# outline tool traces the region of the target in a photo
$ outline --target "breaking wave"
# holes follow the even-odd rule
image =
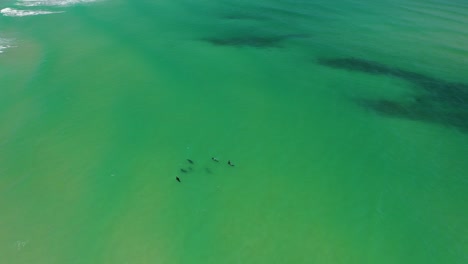
[[[88,3],[94,2],[97,0],[19,0],[17,4],[17,5],[24,6],[30,6],[28,7],[35,6],[71,6],[69,5]]]
[[[44,15],[49,14],[62,13],[62,11],[58,11],[52,12],[54,11],[35,10],[21,10],[10,8],[5,8],[0,10],[0,13],[4,15],[4,16],[15,17],[31,16],[38,15]]]

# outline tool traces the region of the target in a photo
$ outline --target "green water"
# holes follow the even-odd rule
[[[247,1],[195,1],[106,0],[65,6],[18,6],[22,1],[2,1],[0,8],[59,11],[64,13],[32,16],[0,16],[0,45],[7,46],[0,55],[0,263],[316,263],[320,264],[379,263],[466,263],[468,259],[468,179],[468,104],[452,102],[413,79],[421,79],[463,85],[468,83],[468,4],[463,0],[359,1],[295,1],[275,0]],[[357,58],[420,75],[375,74],[317,63],[322,58]],[[407,115],[382,113],[357,103],[361,100],[423,101],[410,106]],[[454,111],[462,119],[453,122],[445,111]],[[465,85],[456,94],[464,101]]]

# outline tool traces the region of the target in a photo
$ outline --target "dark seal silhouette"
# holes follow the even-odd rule
[[[182,182],[181,181],[179,177],[176,177],[176,179],[178,182]]]
[[[191,159],[187,159],[187,160],[190,164],[194,164],[194,163]]]
[[[180,169],[181,172],[185,173],[189,172],[185,169]]]
[[[228,165],[233,166],[231,167],[235,166],[229,159],[228,161]]]

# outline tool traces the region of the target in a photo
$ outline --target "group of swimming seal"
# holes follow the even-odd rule
[[[187,168],[180,168],[180,172],[183,173],[188,173],[194,170],[193,169],[190,165],[189,167]],[[233,162],[230,160],[228,160],[227,163],[229,166],[233,167],[235,166]],[[187,162],[191,165],[193,165],[195,164],[193,160],[189,159],[186,159]],[[214,162],[219,162],[219,159],[215,157],[213,157],[210,159]],[[179,176],[176,176],[176,180],[179,182],[181,182],[181,180]],[[210,172],[212,171],[207,168],[205,168],[208,173],[212,173]]]

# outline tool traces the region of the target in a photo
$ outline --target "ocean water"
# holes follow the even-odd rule
[[[301,1],[283,0],[159,1],[141,0],[1,0],[0,11],[0,263],[114,263],[309,263],[324,264],[377,263],[446,264],[468,263],[468,3],[464,0]]]

